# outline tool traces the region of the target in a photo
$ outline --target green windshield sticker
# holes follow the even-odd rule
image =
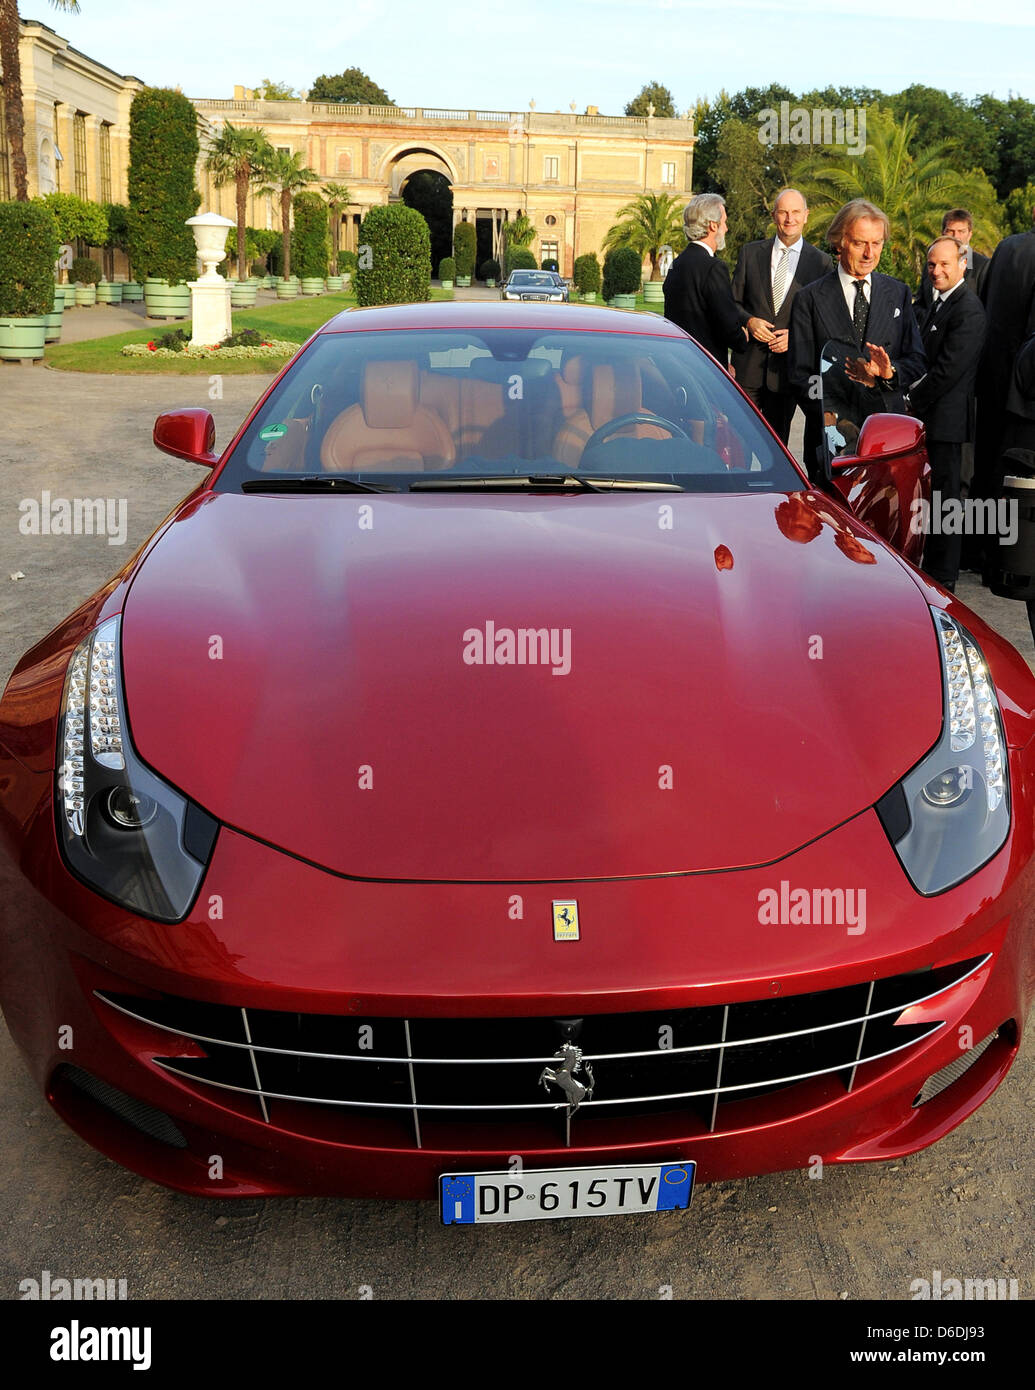
[[[265,441],[278,439],[286,435],[288,428],[286,424],[282,423],[274,423],[263,428],[259,436],[261,440]]]

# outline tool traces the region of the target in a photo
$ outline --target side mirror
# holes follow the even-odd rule
[[[863,422],[856,441],[856,451],[853,455],[842,454],[831,461],[832,473],[837,474],[866,462],[877,460],[888,460],[896,456],[918,452],[924,444],[925,437],[923,424],[913,416],[890,414],[871,414]]]
[[[215,441],[215,425],[211,413],[201,408],[184,408],[179,410],[164,412],[157,417],[153,431],[153,442],[157,448],[173,456],[211,468],[219,461],[214,451]]]

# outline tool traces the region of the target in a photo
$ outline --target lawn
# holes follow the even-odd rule
[[[45,364],[57,370],[102,373],[183,375],[240,374],[276,374],[280,363],[250,359],[164,359],[122,357],[121,348],[128,343],[146,343],[173,329],[190,327],[188,322],[157,322],[148,328],[76,343],[47,345]],[[342,292],[260,305],[253,309],[233,311],[232,322],[235,330],[251,327],[265,335],[302,344],[318,328],[341,311],[356,305],[356,295]],[[452,300],[452,293],[432,286],[431,300]]]

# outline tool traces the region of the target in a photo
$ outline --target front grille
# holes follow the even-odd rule
[[[258,1105],[262,1118],[291,1128],[300,1126],[296,1107],[308,1107],[305,1128],[313,1128],[312,1107],[327,1107],[367,1121],[380,1142],[392,1143],[392,1123],[406,1122],[410,1144],[423,1145],[422,1127],[468,1124],[470,1139],[506,1147],[509,1123],[529,1139],[529,1122],[560,1120],[566,1142],[588,1142],[585,1127],[601,1116],[692,1116],[701,1133],[722,1130],[730,1113],[744,1123],[744,1105],[823,1077],[851,1090],[861,1069],[916,1045],[944,1026],[942,1022],[901,1023],[904,1011],[951,988],[983,966],[987,957],[820,992],[679,1010],[587,1015],[581,1018],[408,1019],[292,1013],[205,1003],[167,995],[149,998],[98,990],[97,998],[121,1013],[186,1041],[185,1056],[171,1046],[153,1059],[167,1071],[198,1086],[216,1088]],[[543,1079],[544,1068],[562,1069],[565,1042],[581,1050],[581,1066],[568,1074],[593,1089],[572,1114],[559,1084]],[[283,1111],[296,1106],[295,1119]]]

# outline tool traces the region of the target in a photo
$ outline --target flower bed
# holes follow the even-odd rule
[[[195,347],[187,343],[181,349],[159,346],[153,341],[146,344],[141,343],[125,345],[121,350],[122,356],[173,359],[181,356],[196,359],[280,359],[292,356],[299,349],[300,343],[283,340],[272,339],[253,345],[222,346],[218,345]]]

